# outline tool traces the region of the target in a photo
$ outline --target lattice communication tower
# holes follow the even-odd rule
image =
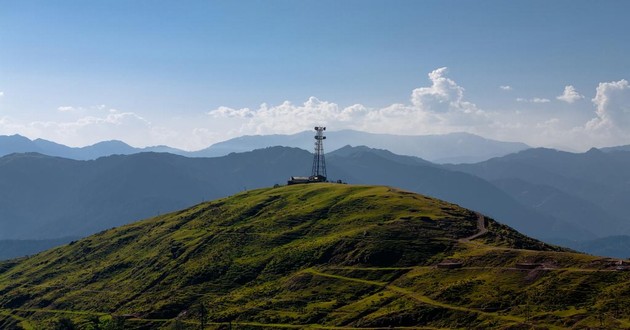
[[[316,127],[314,128],[317,133],[314,137],[316,141],[315,140],[314,157],[313,162],[311,179],[317,181],[326,181],[326,176],[327,178],[325,159],[323,145],[323,140],[327,138],[323,134],[327,127]]]

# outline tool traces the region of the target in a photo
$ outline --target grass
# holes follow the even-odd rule
[[[609,321],[621,326],[630,323],[629,272],[616,272],[595,257],[575,253],[528,238],[487,218],[489,233],[470,242],[459,241],[477,232],[477,214],[453,204],[386,187],[314,184],[254,190],[106,231],[35,256],[0,264],[0,324],[21,324],[21,328],[53,321],[62,316],[83,325],[87,317],[111,318],[124,314],[137,315],[127,321],[138,329],[149,323],[152,327],[169,328],[178,317],[186,328],[198,324],[198,305],[207,306],[210,325],[219,327],[230,322],[252,328],[380,329],[392,325],[398,328],[497,328],[518,326],[527,322],[549,328],[598,325],[599,310],[625,316]],[[519,270],[514,267],[518,262],[541,262],[554,267],[547,270]],[[435,264],[446,259],[462,261],[463,268],[451,270],[436,269]]]

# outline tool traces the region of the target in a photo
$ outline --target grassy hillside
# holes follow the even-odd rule
[[[592,326],[630,327],[630,272],[616,271],[608,261],[564,250],[526,237],[492,220],[449,203],[386,187],[316,184],[254,190],[107,231],[28,258],[0,263],[0,329],[69,328],[73,326],[84,329],[199,328],[202,322],[209,329],[300,328],[343,329],[394,327],[437,328],[529,328],[529,323],[544,328]],[[445,261],[460,262],[461,269],[437,269],[437,264]],[[535,269],[520,269],[523,265],[540,265]],[[472,235],[486,230],[480,238]]]

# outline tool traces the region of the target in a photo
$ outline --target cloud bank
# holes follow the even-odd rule
[[[466,97],[464,88],[448,77],[448,71],[445,66],[428,73],[429,85],[412,90],[408,103],[398,103],[382,108],[370,108],[361,104],[344,107],[312,97],[302,104],[297,105],[287,102],[274,106],[263,104],[257,109],[220,107],[208,113],[210,117],[223,122],[232,121],[227,127],[233,127],[231,134],[235,136],[246,134],[288,134],[310,129],[317,125],[325,125],[339,129],[354,129],[378,133],[405,134],[440,134],[463,131],[501,140],[522,141],[534,146],[558,147],[573,150],[585,150],[591,147],[630,144],[630,117],[630,86],[626,80],[600,83],[592,102],[596,111],[576,102],[584,98],[572,85],[565,86],[563,93],[555,99],[573,106],[561,112],[551,99],[541,97],[527,98],[517,98],[513,110],[498,110],[490,111],[481,109]],[[506,85],[499,88],[503,90],[512,90]]]
[[[473,103],[466,100],[464,96],[465,89],[446,76],[447,68],[441,67],[427,74],[431,85],[414,89],[407,104],[395,104],[382,108],[369,108],[361,104],[356,104],[346,107],[341,107],[335,103],[320,100],[312,96],[305,103],[296,105],[287,101],[275,106],[263,104],[257,109],[220,107],[208,113],[211,118],[241,123],[236,132],[243,134],[247,132],[257,134],[292,133],[310,129],[317,125],[327,125],[332,127],[355,129],[381,133],[414,134],[442,133],[461,130],[474,130],[479,124],[487,121],[487,115]]]
[[[136,111],[121,111],[105,105],[81,106],[63,104],[50,111],[51,120],[24,121],[6,114],[0,118],[0,134],[21,134],[33,138],[43,138],[73,146],[80,146],[117,138],[135,146],[143,146],[163,144],[189,150],[196,150],[227,139],[247,134],[290,134],[312,129],[313,126],[324,125],[333,130],[352,129],[376,133],[412,135],[441,134],[455,132],[468,132],[490,138],[509,141],[521,141],[534,146],[558,147],[573,150],[586,150],[591,147],[630,144],[630,84],[625,80],[598,83],[591,104],[577,101],[586,98],[571,85],[565,86],[564,92],[553,101],[543,97],[513,99],[501,108],[483,109],[470,99],[464,88],[448,75],[448,68],[442,67],[429,72],[425,86],[412,89],[408,101],[375,108],[360,104],[346,106],[312,97],[301,103],[284,102],[274,105],[264,103],[256,108],[235,108],[223,106],[193,115],[154,116]],[[511,90],[507,84],[501,90]],[[560,107],[558,102],[565,102],[565,106]]]
[[[155,126],[147,119],[133,112],[124,112],[103,105],[83,107],[61,106],[56,110],[71,118],[65,121],[50,120],[46,121],[41,120],[30,122],[25,124],[14,118],[7,116],[0,118],[0,134],[21,134],[32,138],[38,137],[73,146],[82,146],[106,140],[119,139],[134,145],[144,145],[147,141],[156,138],[167,143],[166,139],[162,139],[158,137],[167,137],[164,130]]]

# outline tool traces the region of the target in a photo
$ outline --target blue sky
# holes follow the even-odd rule
[[[117,138],[137,146],[164,144],[195,150],[228,138],[245,134],[294,133],[322,123],[333,129],[352,129],[399,134],[438,134],[464,130],[487,137],[582,151],[593,146],[630,144],[630,95],[630,47],[627,18],[630,2],[624,1],[162,1],[155,0],[61,1],[0,1],[0,134],[19,134],[79,146]],[[570,85],[566,96],[558,99]]]

